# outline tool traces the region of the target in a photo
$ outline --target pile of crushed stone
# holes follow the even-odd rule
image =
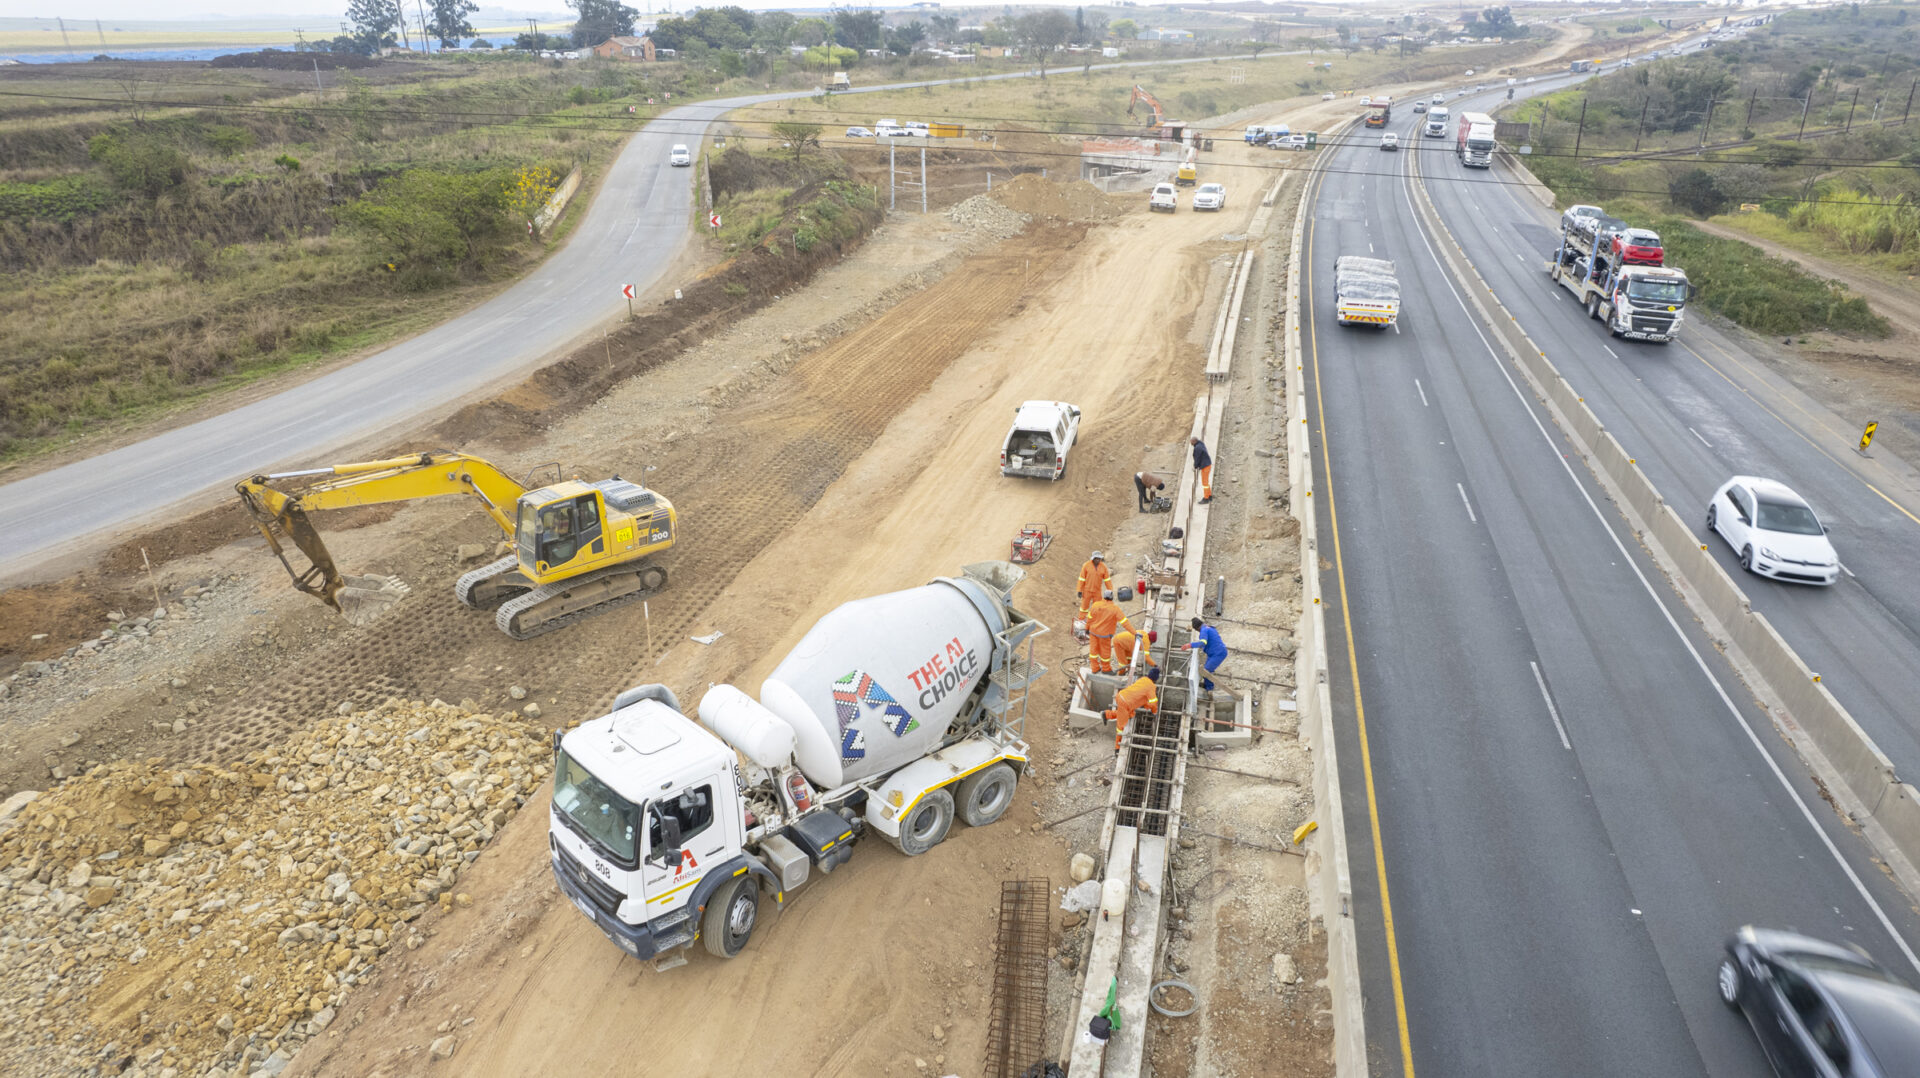
[[[157,759],[97,766],[44,794],[18,793],[0,808],[0,1000],[14,1020],[0,1027],[0,1071],[13,1075],[116,1073],[162,1078],[279,1073],[302,1042],[326,1028],[346,993],[394,943],[419,945],[411,923],[432,907],[470,901],[455,888],[461,872],[544,782],[551,766],[546,747],[516,718],[476,714],[441,703],[390,701],[371,711],[328,718],[278,747],[234,765],[176,765]]]

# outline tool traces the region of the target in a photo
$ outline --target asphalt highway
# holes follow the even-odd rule
[[[1702,316],[1690,315],[1677,342],[1666,345],[1611,339],[1601,324],[1587,319],[1570,292],[1549,280],[1544,269],[1559,238],[1558,214],[1537,204],[1506,169],[1464,170],[1440,140],[1420,140],[1433,149],[1420,157],[1435,205],[1490,287],[1753,601],[1907,778],[1920,773],[1920,579],[1914,553],[1920,546],[1920,492],[1913,471],[1883,449],[1864,459],[1851,449],[1870,415],[1837,417],[1779,379]],[[1704,527],[1706,504],[1720,484],[1736,473],[1778,478],[1807,498],[1827,524],[1846,571],[1831,589],[1777,582],[1741,572],[1738,553]]]
[[[110,543],[177,510],[227,494],[233,481],[260,471],[335,463],[324,455],[355,442],[384,435],[525,371],[624,311],[623,283],[645,292],[673,272],[688,242],[692,222],[692,169],[673,169],[666,162],[673,143],[697,144],[711,123],[736,108],[813,96],[813,90],[698,102],[670,109],[637,131],[608,170],[600,189],[566,244],[533,273],[490,301],[424,332],[341,368],[222,414],[0,486],[0,577],[16,574],[46,559],[84,552],[80,544]],[[949,83],[1031,77],[1034,72],[1012,72],[972,79],[946,79],[856,88],[855,94]],[[1215,62],[1216,57],[1091,65],[1098,71]],[[1253,60],[1277,61],[1298,52],[1270,51]]]
[[[1744,1021],[1718,1003],[1712,980],[1723,938],[1743,923],[1787,926],[1863,947],[1909,974],[1920,968],[1904,940],[1920,938],[1909,904],[1822,800],[1803,768],[1669,589],[1590,475],[1480,329],[1412,211],[1404,152],[1390,155],[1356,131],[1330,150],[1307,241],[1306,395],[1317,477],[1334,693],[1372,1059],[1376,1072],[1460,1076],[1760,1074],[1767,1065]],[[1333,320],[1333,260],[1343,253],[1395,259],[1404,296],[1398,332],[1339,327]],[[1410,141],[1413,113],[1400,111],[1392,127]]]

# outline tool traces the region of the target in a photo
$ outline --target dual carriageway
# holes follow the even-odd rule
[[[1328,600],[1329,646],[1372,1066],[1376,1073],[1477,1076],[1760,1074],[1768,1066],[1746,1022],[1719,1002],[1712,979],[1726,935],[1747,922],[1858,944],[1900,973],[1920,974],[1920,917],[1869,847],[1838,813],[1673,588],[1469,304],[1469,288],[1440,256],[1453,243],[1524,331],[1554,363],[1780,631],[1904,774],[1920,774],[1920,575],[1911,572],[1920,488],[1894,463],[1850,458],[1848,429],[1695,315],[1670,347],[1613,340],[1544,273],[1559,225],[1503,164],[1489,171],[1462,169],[1448,140],[1420,137],[1417,114],[1394,155],[1357,130],[1325,153],[1304,253],[1306,395]],[[1808,496],[1829,522],[1848,572],[1829,590],[1740,577],[1735,556],[1701,522],[1714,488],[1732,473],[1770,474]],[[1332,319],[1332,262],[1344,253],[1395,259],[1403,295],[1393,331],[1342,330]],[[1505,94],[1493,90],[1449,105],[1490,110]],[[1421,183],[1445,230],[1422,212]],[[1558,77],[1523,89],[1531,94],[1565,86]]]

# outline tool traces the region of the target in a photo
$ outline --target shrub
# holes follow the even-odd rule
[[[1887,337],[1891,328],[1860,297],[1852,296],[1832,281],[1810,275],[1793,264],[1766,255],[1753,245],[1705,234],[1678,218],[1665,218],[1653,223],[1663,240],[1669,264],[1684,268],[1697,291],[1696,304],[1758,332],[1773,335],[1799,334],[1817,330],[1833,330],[1873,337]]]
[[[124,190],[155,197],[184,182],[189,160],[180,150],[156,134],[143,134],[125,137],[112,133],[103,133],[93,137],[88,144],[89,157],[104,166],[116,185]]]
[[[507,169],[461,174],[414,168],[382,182],[375,191],[340,208],[340,219],[373,238],[385,260],[406,264],[416,270],[453,260],[478,265],[489,242],[507,232],[514,179]]]
[[[252,146],[254,142],[254,134],[245,128],[228,125],[214,125],[206,130],[203,137],[209,147],[223,156],[230,157]]]
[[[1727,200],[1713,174],[1701,168],[1695,168],[1677,175],[1669,182],[1669,196],[1675,205],[1690,212],[1699,217],[1709,217],[1722,211]]]

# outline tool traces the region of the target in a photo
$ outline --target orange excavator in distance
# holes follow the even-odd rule
[[[1165,110],[1157,98],[1137,84],[1133,86],[1127,112],[1130,117],[1134,114],[1136,106],[1143,103],[1152,110],[1152,118],[1146,124],[1151,137],[1185,143],[1192,142],[1197,149],[1211,150],[1211,139],[1203,140],[1199,131],[1190,131],[1187,122],[1166,119]]]

